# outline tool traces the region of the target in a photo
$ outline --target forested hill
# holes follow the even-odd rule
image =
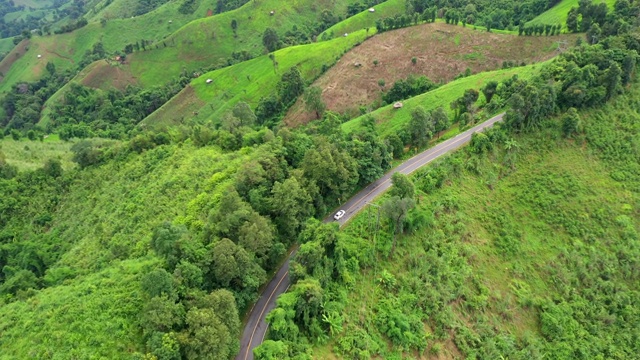
[[[639,256],[640,160],[638,137],[638,2],[619,0],[612,9],[587,0],[576,3],[568,24],[527,23],[556,3],[545,1],[398,1],[325,1],[266,1],[219,1],[206,19],[179,18],[186,22],[175,45],[132,41],[115,32],[108,35],[130,48],[115,51],[75,28],[61,36],[32,33],[20,42],[20,52],[39,41],[82,40],[83,53],[70,65],[41,61],[36,68],[14,66],[39,59],[18,56],[6,76],[16,82],[2,102],[0,149],[0,359],[232,359],[238,352],[243,318],[260,295],[260,290],[296,246],[300,246],[290,266],[291,289],[278,299],[264,344],[255,351],[255,359],[399,358],[632,358],[640,352]],[[345,62],[347,51],[383,37],[423,34],[440,47],[408,58],[389,56],[350,61],[345,79],[402,63],[406,71],[389,81],[375,77],[366,84],[376,91],[349,104],[356,112],[329,112],[319,85],[333,63]],[[320,223],[354,193],[383,176],[392,166],[501,112],[505,122],[486,134],[477,134],[467,148],[408,177],[394,175],[392,189],[340,230],[337,225]],[[188,40],[192,28],[207,38],[210,24],[223,27],[226,41],[254,46],[251,51],[219,50],[225,60],[187,71],[157,88],[138,83],[126,61],[151,54],[171,55],[178,45],[196,53]],[[534,43],[545,58],[488,58],[485,50],[500,43],[519,51]],[[84,28],[101,35],[100,15],[127,13],[121,0],[97,4]],[[470,66],[450,69],[438,82],[417,71],[436,56]],[[199,0],[174,2],[149,1],[145,19],[182,7],[209,6]],[[282,119],[296,102],[313,122],[286,125]],[[332,26],[354,30],[338,36],[315,37]],[[166,19],[151,21],[169,34],[175,31]],[[106,29],[125,19],[108,19]],[[292,14],[288,22],[278,21],[280,14]],[[158,69],[162,70],[163,57],[156,57]],[[398,30],[410,26],[422,32]]]

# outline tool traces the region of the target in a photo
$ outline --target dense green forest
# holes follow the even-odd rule
[[[383,137],[378,133],[379,119],[364,115],[357,130],[346,133],[341,126],[349,117],[325,111],[320,89],[305,82],[298,66],[278,70],[278,59],[271,57],[277,78],[276,90],[253,107],[240,100],[218,119],[200,123],[187,118],[164,130],[149,131],[139,123],[189,84],[192,75],[186,72],[163,87],[101,90],[70,81],[76,73],[94,60],[111,57],[98,41],[73,70],[60,70],[50,61],[40,81],[18,83],[3,97],[0,139],[0,334],[0,358],[34,358],[230,359],[238,353],[242,318],[291,249],[300,246],[290,266],[291,287],[268,316],[270,330],[266,341],[254,352],[257,359],[452,357],[456,358],[631,358],[640,352],[640,237],[640,160],[637,64],[640,44],[636,26],[637,3],[619,0],[613,10],[583,0],[572,11],[570,31],[586,31],[585,40],[535,68],[535,76],[485,82],[455,95],[451,117],[443,107],[428,111],[420,105],[411,111],[409,122]],[[527,36],[524,24],[558,1],[406,1],[406,14],[371,24],[381,32],[438,18],[450,23],[509,30]],[[486,133],[475,134],[469,146],[410,176],[394,175],[392,189],[340,230],[337,224],[319,221],[353,194],[384,175],[392,165],[503,110],[504,122]],[[74,167],[52,156],[33,171],[2,151],[4,145],[28,153],[48,137],[68,142]],[[315,27],[293,28],[283,40],[272,27],[260,35],[266,52],[308,41],[341,18],[325,10]],[[392,85],[379,95],[387,102],[403,100],[441,87],[425,77],[411,76]],[[300,98],[317,120],[294,129],[280,123],[285,113]],[[40,123],[44,103],[64,85],[66,93],[48,109],[50,122]],[[379,1],[350,4],[346,16],[353,16]],[[217,13],[243,5],[245,1],[217,1]],[[164,2],[145,1],[136,4],[156,8]],[[550,23],[547,37],[560,30]],[[194,2],[183,1],[185,12]]]

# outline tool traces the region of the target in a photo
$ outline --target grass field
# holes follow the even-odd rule
[[[500,69],[505,61],[530,64],[546,60],[557,55],[557,41],[565,40],[572,44],[578,35],[566,35],[547,37],[528,37],[490,33],[465,27],[437,23],[419,25],[378,34],[361,45],[348,52],[339,62],[313,84],[323,89],[322,97],[329,110],[354,116],[360,114],[360,107],[370,108],[381,101],[381,87],[377,84],[380,79],[386,81],[385,90],[391,88],[394,82],[412,75],[423,75],[435,82],[442,83],[449,82],[468,68],[474,73]],[[284,121],[290,125],[305,123],[313,119],[313,115],[305,111],[302,101],[290,109]],[[417,60],[415,65],[411,60],[414,56]],[[362,64],[355,68],[356,63]]]
[[[2,38],[4,39],[0,39],[0,54],[6,54],[10,52],[14,47],[13,38]]]
[[[353,16],[342,21],[326,30],[318,36],[318,39],[339,37],[344,35],[344,33],[351,33],[358,30],[369,28],[370,33],[375,33],[376,31],[375,24],[376,20],[403,14],[405,13],[405,1],[401,0],[388,0],[380,4],[374,6],[375,12],[371,13],[367,10]]]
[[[528,21],[527,25],[536,24],[561,24],[566,30],[566,25],[567,15],[569,11],[572,7],[578,7],[578,0],[562,0],[562,1],[550,9],[546,11],[529,22]],[[610,9],[613,9],[614,3],[615,5],[615,0],[594,0],[594,3],[606,2]]]
[[[74,142],[65,142],[54,139],[54,136],[48,136],[52,139],[47,138],[44,142],[24,140],[16,141],[9,138],[4,138],[0,143],[0,151],[5,154],[8,164],[17,166],[20,171],[25,170],[34,170],[42,167],[47,160],[52,159],[56,159],[60,160],[64,169],[68,170],[75,167],[75,163],[72,162],[72,154],[70,149]]]
[[[104,18],[105,19],[120,19],[129,18],[134,15],[135,10],[139,0],[113,0],[105,7],[106,0],[101,2],[95,7],[97,8],[95,12],[93,11],[89,12],[88,17],[91,21],[99,21]]]
[[[266,55],[229,67],[207,73],[192,81],[191,85],[184,90],[143,121],[143,126],[155,128],[168,126],[177,123],[186,117],[191,117],[201,121],[210,120],[217,122],[224,113],[228,111],[239,101],[245,101],[252,106],[256,106],[261,97],[275,92],[277,83],[284,72],[294,66],[298,66],[304,78],[310,81],[320,76],[323,65],[330,66],[345,52],[357,44],[365,41],[366,35],[364,31],[359,31],[348,36],[339,38],[329,41],[291,47],[280,50],[274,53],[278,66],[277,73],[271,59]],[[206,79],[211,79],[212,83],[206,85]]]
[[[426,93],[403,101],[403,108],[399,109],[394,109],[392,104],[376,110],[365,116],[371,115],[375,118],[378,125],[378,130],[381,135],[387,135],[398,131],[411,119],[411,111],[418,106],[422,106],[428,111],[443,107],[451,119],[454,115],[453,109],[451,111],[450,105],[453,101],[462,96],[465,90],[472,88],[478,90],[487,82],[491,80],[500,81],[511,77],[516,74],[521,78],[525,79],[535,75],[541,64],[534,64],[526,66],[508,69],[485,72],[456,80],[432,91]],[[343,124],[342,126],[343,130],[349,133],[354,131],[360,127],[362,117],[358,117]],[[483,102],[484,98],[481,94],[478,102]]]

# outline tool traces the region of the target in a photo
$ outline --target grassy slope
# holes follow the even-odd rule
[[[11,51],[14,47],[13,38],[3,38],[5,39],[0,39],[0,53],[7,53]]]
[[[102,4],[99,5],[97,13],[89,12],[89,21],[99,21],[104,18],[105,19],[127,18],[133,16],[138,0],[114,0],[106,7]]]
[[[101,40],[107,51],[122,50],[126,44],[134,43],[143,39],[148,40],[159,41],[189,22],[194,19],[206,16],[207,8],[212,5],[203,0],[200,0],[198,8],[193,14],[185,15],[178,12],[180,2],[172,1],[147,14],[133,18],[109,20],[104,28],[97,22],[93,22],[82,28],[70,33],[41,37],[35,36],[31,39],[29,51],[22,57],[16,60],[10,71],[5,72],[6,77],[0,84],[0,92],[4,92],[12,85],[20,81],[32,81],[38,79],[48,61],[53,62],[59,69],[72,68],[95,43]],[[37,60],[37,54],[43,55],[43,59]]]
[[[6,155],[8,163],[12,165],[17,166],[19,170],[34,170],[38,168],[42,168],[46,160],[53,158],[61,161],[64,169],[68,170],[75,167],[75,163],[72,162],[72,156],[70,149],[73,143],[67,142],[55,141],[53,136],[51,136],[42,142],[38,141],[27,141],[29,140],[15,141],[7,137],[0,141],[0,150]]]
[[[370,33],[376,33],[375,24],[376,20],[403,14],[405,13],[405,1],[401,0],[389,0],[374,7],[376,11],[375,13],[370,13],[368,9],[345,20],[333,26],[326,30],[317,37],[320,39],[326,37],[330,38],[343,36],[344,33],[351,33],[355,31],[367,28],[370,28]]]
[[[474,73],[478,73],[500,69],[504,61],[530,64],[546,60],[557,55],[557,42],[563,40],[573,43],[578,35],[543,36],[527,37],[491,33],[481,30],[474,30],[470,27],[455,26],[442,23],[424,24],[382,33],[350,51],[340,59],[342,60],[313,83],[323,89],[322,97],[329,110],[354,117],[360,114],[359,106],[377,108],[381,102],[381,93],[378,81],[384,78],[387,90],[398,80],[412,75],[416,76],[423,75],[437,83],[446,83],[452,81],[458,75],[469,69]],[[288,125],[292,126],[312,120],[314,116],[305,110],[302,98],[289,110],[284,120]],[[417,61],[415,65],[411,61],[413,56]],[[354,67],[354,63],[361,63],[360,67]],[[514,52],[514,47],[520,51]]]
[[[128,358],[136,349],[135,342],[139,337],[136,328],[136,320],[140,312],[142,300],[140,292],[139,279],[155,261],[147,259],[137,261],[123,261],[112,267],[80,279],[69,281],[61,285],[41,291],[27,301],[15,302],[0,308],[0,325],[3,335],[0,339],[0,346],[3,350],[0,359],[37,358],[76,358],[81,359],[100,358]]]
[[[364,30],[347,36],[330,41],[286,48],[275,52],[275,58],[278,63],[278,73],[274,71],[273,62],[265,55],[255,59],[205,74],[194,80],[191,85],[142,122],[149,127],[165,126],[173,124],[182,117],[193,116],[199,119],[210,119],[215,121],[239,101],[245,101],[254,107],[261,97],[275,92],[277,82],[285,71],[294,66],[298,65],[304,78],[309,81],[319,76],[323,65],[331,65],[346,51],[364,40],[366,35]],[[213,79],[212,84],[206,84],[206,79]],[[194,111],[199,112],[197,116],[192,115]]]
[[[64,99],[64,96],[72,83],[80,84],[101,90],[107,90],[114,88],[121,90],[125,89],[127,84],[135,84],[138,82],[128,74],[128,68],[119,64],[111,64],[104,60],[99,60],[92,63],[79,72],[75,77],[68,82],[50,97],[45,103],[42,110],[39,125],[45,127],[50,120],[51,107],[55,104]]]
[[[478,90],[487,82],[491,80],[500,81],[511,77],[517,75],[522,78],[527,78],[533,75],[539,67],[539,63],[523,67],[519,67],[476,74],[465,78],[459,79],[427,93],[403,101],[403,108],[399,109],[394,109],[392,104],[376,110],[368,114],[374,117],[377,121],[380,134],[385,135],[398,131],[410,120],[411,112],[416,106],[422,106],[428,111],[436,109],[442,106],[451,118],[454,114],[450,107],[452,102],[463,95],[464,91],[471,88]],[[343,123],[343,129],[347,132],[352,132],[360,126],[361,117]],[[482,94],[479,101],[484,101]]]
[[[566,29],[566,23],[567,15],[569,11],[572,7],[578,7],[578,0],[562,0],[561,2],[550,9],[546,11],[527,23],[528,25],[535,24],[561,24]],[[610,9],[613,9],[614,3],[615,5],[615,0],[595,0],[594,3],[602,2],[606,2]]]
[[[134,54],[131,59],[131,66],[134,76],[139,77],[144,86],[162,84],[168,79],[179,75],[183,68],[191,70],[226,62],[233,52],[244,50],[256,55],[263,53],[262,36],[266,28],[273,27],[281,35],[295,25],[300,26],[313,23],[320,18],[323,9],[333,9],[334,13],[344,13],[347,5],[355,0],[342,1],[334,0],[299,0],[284,2],[277,0],[264,0],[259,2],[252,1],[238,9],[208,18],[194,21],[177,31],[165,41],[168,46]],[[230,24],[234,18],[238,23],[237,36],[235,38]],[[270,10],[275,10],[275,15],[269,16]]]
[[[394,258],[386,257],[391,247],[389,234],[384,233],[376,240],[379,253],[375,268],[365,270],[349,289],[348,307],[343,311],[345,332],[335,337],[335,341],[315,349],[316,358],[333,358],[334,345],[359,330],[367,332],[372,339],[385,337],[375,328],[376,310],[383,301],[395,302],[402,309],[403,300],[411,302],[414,296],[401,289],[408,283],[423,282],[436,273],[446,283],[466,272],[471,275],[464,287],[471,290],[460,290],[460,285],[447,288],[437,284],[427,285],[446,299],[450,298],[439,313],[454,314],[447,322],[455,329],[441,337],[434,336],[433,319],[425,321],[428,348],[420,359],[464,358],[450,338],[462,328],[470,329],[472,336],[480,341],[479,334],[491,329],[506,338],[511,336],[537,346],[546,342],[540,335],[540,306],[526,304],[568,301],[591,290],[577,279],[585,277],[562,268],[567,256],[574,257],[577,264],[588,264],[594,253],[606,254],[614,262],[587,270],[617,274],[607,279],[617,289],[625,289],[626,296],[634,296],[629,290],[638,292],[640,283],[626,282],[616,268],[627,263],[616,249],[637,249],[637,232],[640,228],[640,198],[637,163],[627,165],[636,171],[635,176],[619,177],[618,163],[605,160],[622,147],[613,143],[626,136],[637,137],[640,118],[636,102],[640,92],[637,85],[632,94],[600,110],[581,114],[589,137],[605,141],[590,146],[580,141],[567,140],[560,137],[560,122],[556,121],[553,129],[530,135],[520,135],[515,138],[519,146],[514,167],[504,164],[507,156],[502,149],[473,161],[462,156],[462,165],[478,171],[462,171],[461,176],[448,176],[443,187],[421,197],[419,208],[427,215],[428,228],[413,235],[402,236]],[[362,212],[344,230],[358,239],[353,244],[365,255],[373,243],[368,213]],[[398,285],[388,292],[377,282],[383,269],[394,275]],[[623,326],[634,328],[639,321],[635,318],[600,327],[597,331],[622,331]],[[506,253],[499,236],[516,234],[513,253]],[[381,340],[382,357],[401,358],[397,347],[388,349],[386,340]],[[602,322],[599,314],[574,313],[575,320]],[[425,316],[413,308],[405,309],[405,316]],[[584,334],[577,334],[574,330],[562,334],[583,341]],[[623,219],[631,219],[632,230],[624,230]],[[476,281],[484,287],[483,294],[475,294]],[[413,179],[422,178],[432,170],[427,168]],[[558,288],[559,283],[570,290],[564,294]],[[628,310],[637,312],[637,306],[627,304]],[[418,265],[428,259],[433,263],[422,267]],[[464,265],[453,268],[461,257]],[[429,275],[418,272],[428,268]],[[598,303],[601,309],[609,304]],[[439,255],[433,259],[434,248]],[[601,266],[613,266],[605,271]],[[546,351],[553,359],[555,353]],[[635,245],[632,234],[636,232]],[[405,355],[415,357],[414,352]]]
[[[176,221],[198,229],[207,219],[209,209],[219,198],[221,189],[251,153],[251,148],[241,153],[222,154],[214,148],[198,148],[187,144],[165,146],[137,155],[130,155],[124,160],[111,162],[98,168],[85,169],[74,177],[67,194],[59,194],[59,202],[49,228],[41,235],[42,230],[29,223],[35,209],[27,209],[24,219],[16,219],[11,222],[28,221],[18,227],[17,238],[35,233],[59,242],[65,252],[47,273],[70,273],[76,275],[40,292],[24,302],[0,305],[0,349],[0,358],[45,358],[43,354],[55,352],[59,359],[82,358],[97,358],[120,359],[129,358],[139,341],[137,327],[139,276],[143,266],[155,261],[148,253],[151,231],[163,221]],[[41,194],[43,202],[55,194]]]

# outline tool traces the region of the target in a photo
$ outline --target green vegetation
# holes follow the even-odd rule
[[[412,356],[414,350],[426,357],[451,356],[493,358],[499,355],[515,359],[541,359],[544,353],[563,358],[594,357],[604,354],[613,358],[630,358],[638,352],[639,275],[637,269],[640,221],[637,206],[640,202],[638,168],[640,153],[609,146],[628,136],[637,136],[640,115],[634,105],[640,90],[636,83],[633,91],[604,108],[580,113],[582,131],[573,140],[562,137],[562,121],[558,118],[545,122],[545,131],[505,137],[500,131],[487,134],[493,147],[481,153],[473,146],[413,175],[420,202],[406,223],[409,229],[398,241],[396,252],[392,253],[391,223],[383,218],[378,232],[375,225],[376,209],[372,207],[362,213],[346,227],[345,234],[335,246],[343,250],[345,264],[358,264],[342,275],[341,283],[324,286],[324,308],[321,325],[332,330],[330,339],[320,342],[313,354],[333,353],[339,357],[359,358]]]
[[[527,66],[481,73],[459,79],[423,94],[414,97],[404,101],[402,109],[394,109],[392,104],[386,106],[376,110],[364,116],[371,116],[376,119],[379,131],[382,135],[388,135],[396,132],[403,128],[404,125],[408,123],[411,116],[411,111],[416,107],[420,105],[430,111],[441,107],[445,109],[449,117],[453,119],[455,112],[449,105],[462,95],[466,89],[472,88],[479,89],[487,82],[491,80],[498,81],[506,80],[515,76],[521,79],[527,79],[535,75],[542,64],[537,64]],[[344,123],[342,127],[344,131],[348,133],[354,131],[360,127],[362,116]],[[482,113],[479,117],[485,118],[491,113]]]
[[[16,141],[8,137],[0,141],[0,150],[6,157],[7,163],[17,167],[19,171],[35,170],[42,167],[48,159],[59,159],[64,170],[71,170],[75,165],[72,161],[72,154],[70,150],[73,143],[60,141],[53,136],[49,136],[42,141],[33,141],[26,139]]]
[[[151,128],[164,127],[175,124],[186,115],[182,104],[191,102],[197,106],[188,109],[197,113],[193,118],[202,120],[217,121],[239,101],[244,101],[255,107],[262,98],[267,97],[275,92],[277,83],[282,74],[292,67],[297,66],[306,82],[310,83],[327,69],[345,52],[366,39],[366,31],[359,31],[348,36],[325,42],[289,47],[275,52],[269,56],[265,55],[242,63],[204,74],[197,79],[193,80],[189,88],[183,91],[185,95],[179,95],[170,101],[157,111],[144,120],[143,124]],[[207,83],[208,78],[213,81]]]
[[[636,299],[640,275],[628,260],[638,256],[638,221],[631,218],[639,198],[640,153],[631,142],[624,145],[619,141],[637,136],[640,117],[633,105],[640,91],[636,82],[632,93],[607,104],[630,85],[636,69],[637,54],[634,43],[607,38],[606,45],[580,46],[543,65],[538,74],[527,80],[513,78],[503,83],[489,82],[482,89],[490,109],[499,96],[509,101],[503,124],[472,137],[470,146],[433,167],[417,171],[413,188],[404,176],[392,176],[392,190],[376,205],[378,214],[361,213],[345,234],[337,233],[335,226],[308,222],[299,239],[301,246],[291,263],[292,289],[280,299],[269,317],[271,342],[254,353],[269,359],[269,350],[288,349],[284,358],[310,352],[311,343],[321,347],[331,342],[331,351],[348,358],[399,357],[416,353],[437,356],[445,349],[447,356],[493,358],[499,354],[515,358],[543,358],[545,353],[564,358],[605,354],[623,359],[638,352],[638,321],[638,303]],[[406,129],[387,138],[388,145],[402,141],[416,148],[423,147],[445,115],[416,106]],[[456,119],[464,126],[474,111],[480,91],[468,89],[451,103]],[[363,276],[368,280],[356,291],[363,295],[354,301],[348,297]],[[372,116],[362,120],[364,129],[375,128]],[[395,250],[404,243],[406,250],[396,258]],[[419,190],[417,211],[413,189]],[[497,264],[513,271],[506,275]],[[588,113],[577,110],[596,107]],[[603,327],[603,314],[609,318]]]
[[[329,28],[319,35],[319,39],[330,39],[336,37],[344,36],[345,33],[349,34],[356,31],[368,28],[370,33],[372,34],[376,31],[375,29],[376,21],[388,17],[404,14],[405,10],[405,1],[401,0],[388,0],[372,7],[376,10],[374,13],[369,12],[368,9],[344,20]]]
[[[68,29],[67,15],[83,27],[62,35],[25,37],[0,66],[10,70],[0,86],[5,88],[0,146],[0,358],[231,359],[238,351],[242,317],[257,298],[260,290],[294,244],[300,248],[290,263],[291,287],[269,315],[270,339],[254,353],[258,359],[324,357],[367,358],[438,357],[541,359],[546,356],[629,358],[639,353],[639,249],[640,163],[636,73],[639,46],[627,22],[634,12],[605,14],[582,1],[580,27],[590,24],[586,43],[540,65],[517,67],[506,61],[501,71],[472,75],[468,69],[454,82],[440,86],[420,77],[380,84],[388,102],[404,99],[402,109],[383,108],[344,125],[346,117],[326,111],[320,88],[307,86],[346,52],[375,32],[361,29],[328,41],[309,42],[345,15],[356,15],[377,1],[252,1],[237,9],[244,1],[138,1],[127,10],[146,14],[132,18],[94,18],[84,27],[88,7],[106,17],[109,1],[64,4],[64,16],[52,31]],[[448,136],[505,109],[504,122],[488,132],[474,135],[469,147],[410,177],[393,174],[391,191],[359,215],[343,230],[319,220],[353,193],[380,178],[407,149],[421,150],[440,134]],[[385,14],[375,25],[381,32],[444,16],[446,22],[508,30],[542,12],[554,2],[524,1],[514,12],[505,11],[511,0],[480,7],[447,1],[447,9],[432,8],[426,0],[409,0],[403,15]],[[110,86],[78,71],[112,73],[128,64],[145,88]],[[280,124],[284,111],[301,97],[318,119],[294,130]],[[425,64],[418,55],[404,60],[410,68]],[[118,0],[115,16],[128,15]],[[171,102],[161,104],[188,84]],[[38,124],[44,104],[47,117]]]
[[[578,7],[579,0],[563,0],[548,10],[531,20],[526,25],[547,24],[561,24],[565,30],[566,28],[566,22],[568,13],[572,7]],[[616,0],[594,0],[593,3],[606,3],[609,9],[613,9],[615,4]]]
[[[135,54],[131,62],[132,71],[140,80],[142,84],[146,86],[165,83],[167,79],[178,75],[187,64],[189,71],[212,66],[219,67],[226,65],[234,53],[246,52],[252,56],[261,55],[266,52],[262,44],[262,35],[267,28],[277,29],[278,35],[283,36],[285,32],[295,28],[322,29],[321,9],[328,9],[333,14],[344,14],[348,5],[356,0],[343,1],[329,0],[316,1],[304,0],[291,4],[276,0],[265,0],[265,1],[249,3],[239,9],[204,19],[196,20],[181,28],[161,43],[160,48]],[[233,19],[237,20],[237,29],[233,29],[230,25]]]

